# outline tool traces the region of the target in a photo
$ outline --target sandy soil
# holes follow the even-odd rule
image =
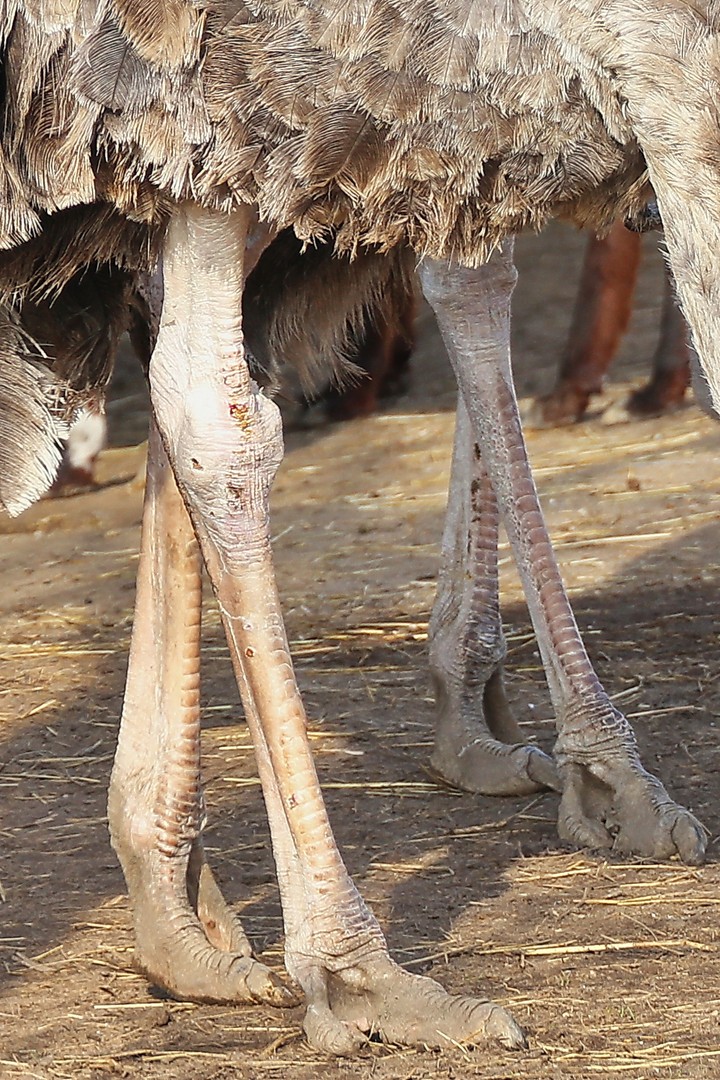
[[[528,1053],[460,1049],[443,1053],[370,1045],[357,1060],[334,1063],[316,1056],[302,1041],[298,1013],[165,1002],[134,970],[130,917],[121,874],[107,840],[105,797],[120,707],[132,608],[142,492],[129,482],[142,460],[143,405],[136,385],[125,386],[113,414],[115,447],[103,458],[98,491],[42,504],[14,522],[0,522],[0,658],[0,1078],[131,1078],[150,1080],[464,1078],[528,1080],[661,1077],[670,1080],[709,1080],[720,1072],[720,874],[714,841],[704,869],[627,862],[564,850],[556,839],[556,798],[489,800],[437,787],[425,770],[433,725],[424,637],[433,593],[452,433],[453,389],[434,327],[423,315],[412,393],[385,413],[365,421],[293,434],[273,499],[278,573],[322,780],[342,850],[402,962],[458,991],[487,994],[507,1005],[530,1032]],[[635,723],[646,764],[718,835],[720,816],[718,633],[717,465],[720,431],[691,406],[664,419],[609,429],[593,419],[571,430],[533,433],[528,441],[552,531],[585,640],[605,684]],[[247,930],[268,963],[281,965],[281,925],[270,848],[253,762],[214,607],[207,601],[204,748],[210,818],[207,843],[226,895],[239,907]],[[561,229],[521,242],[515,361],[523,394],[547,387],[567,328],[582,240]],[[550,747],[553,720],[529,623],[506,546],[503,550],[503,590],[512,698],[529,736]],[[648,254],[635,318],[615,379],[641,378],[657,327],[660,265]]]

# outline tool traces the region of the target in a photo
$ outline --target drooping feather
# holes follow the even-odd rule
[[[252,375],[263,384],[282,383],[284,366],[289,365],[298,372],[304,392],[310,395],[329,380],[340,386],[352,378],[356,370],[346,359],[353,338],[366,322],[372,324],[375,311],[383,311],[391,320],[394,312],[402,311],[412,290],[412,255],[407,249],[395,248],[390,258],[371,251],[362,251],[355,260],[332,256],[332,246],[314,246],[304,250],[291,230],[285,230],[262,256],[247,282],[243,299],[243,329],[252,359]],[[322,307],[317,304],[318,296],[322,296]]]
[[[163,90],[163,81],[159,71],[148,65],[114,19],[107,17],[93,29],[74,55],[70,74],[75,92],[80,100],[95,103],[112,114],[125,114],[139,112],[149,108],[159,100]]]
[[[199,59],[204,16],[201,6],[188,0],[122,0],[111,5],[119,26],[127,40],[132,41],[137,55],[159,69],[169,71],[178,67],[187,67]]]
[[[60,464],[62,440],[68,433],[68,425],[58,413],[58,399],[62,394],[62,385],[40,361],[39,355],[33,351],[15,319],[4,311],[0,316],[0,506],[13,515],[17,515],[45,493],[52,484]]]

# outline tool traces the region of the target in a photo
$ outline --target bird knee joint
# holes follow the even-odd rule
[[[249,481],[261,488],[270,486],[283,457],[282,427],[278,406],[255,387],[251,393],[208,400],[206,396],[191,394],[185,404],[184,414],[174,439],[174,465],[178,478],[185,487],[192,490],[213,487],[233,480],[240,484]]]

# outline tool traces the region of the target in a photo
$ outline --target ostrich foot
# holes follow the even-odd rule
[[[571,425],[578,422],[584,415],[587,410],[592,392],[581,389],[570,383],[560,382],[549,394],[532,400],[521,408],[522,425],[525,430],[542,429]]]
[[[623,400],[610,404],[601,415],[602,425],[613,426],[640,419],[651,418],[671,413],[678,410],[683,406],[684,402],[682,397],[669,398],[654,391],[653,384],[636,390]]]
[[[166,867],[153,867],[154,858],[147,863],[144,887],[140,887],[136,876],[131,892],[135,922],[137,967],[154,983],[175,999],[203,1002],[261,1003],[292,1008],[300,1002],[297,996],[279,977],[253,958],[250,944],[237,918],[225,901],[200,848],[195,844],[189,861],[186,886],[187,896],[180,896],[177,888],[167,889]]]
[[[692,863],[702,860],[705,845],[703,830],[692,815],[672,802],[660,783],[646,772],[639,761],[634,734],[626,718],[613,705],[595,673],[579,633],[543,517],[526,450],[514,390],[510,357],[510,301],[517,276],[512,259],[512,244],[508,241],[485,266],[473,270],[426,259],[419,268],[423,292],[434,310],[456,375],[487,480],[502,515],[524,589],[557,717],[558,739],[555,756],[563,786],[559,826],[562,837],[578,844],[609,847],[657,858],[676,855]],[[477,601],[491,600],[491,618],[476,618],[478,633],[454,637],[471,645],[487,637],[491,645],[483,654],[488,661],[501,657],[501,637],[497,631],[495,571],[487,544],[479,546],[487,571],[483,594],[477,590]],[[450,662],[434,666],[451,672],[466,657],[464,672],[473,672],[472,656],[467,647],[449,653]],[[474,603],[476,596],[458,588],[462,599],[456,610]],[[453,622],[442,608],[436,618],[440,631]],[[497,532],[489,517],[483,533],[495,544]],[[464,568],[473,562],[462,562],[448,544],[449,555]],[[455,623],[473,626],[472,620],[456,618]],[[451,602],[444,600],[444,608],[452,615]]]
[[[538,748],[523,743],[521,730],[513,716],[506,698],[501,666],[496,667],[483,686],[475,672],[472,681],[451,679],[446,672],[440,672],[436,665],[435,678],[437,706],[435,743],[431,761],[432,770],[449,783],[472,793],[495,796],[512,796],[530,794],[549,788],[560,791],[561,787],[554,761]]]
[[[611,850],[656,859],[666,859],[677,856],[685,863],[694,865],[703,862],[707,839],[706,831],[692,813],[672,800],[659,780],[646,771],[635,754],[596,754],[594,760],[579,765],[558,752],[558,766],[563,785],[558,827],[561,838],[575,845]]]
[[[507,699],[502,666],[507,651],[500,618],[497,553],[499,518],[497,499],[475,440],[465,402],[459,396],[448,504],[442,544],[438,590],[429,626],[429,656],[436,701],[434,750],[431,761],[432,769],[448,782],[467,791],[489,795],[525,795],[549,787],[561,790],[553,762],[537,748],[524,745],[524,737]]]
[[[350,1055],[365,1043],[369,1035],[377,1035],[385,1042],[441,1048],[460,1045],[497,1043],[509,1049],[522,1049],[527,1045],[524,1033],[507,1011],[490,1001],[449,994],[432,979],[407,973],[384,954],[336,972],[313,968],[306,986],[308,1005],[304,1026],[310,1044],[320,1051],[337,1055]]]
[[[133,910],[137,961],[150,980],[176,998],[200,1001],[262,1002],[295,1005],[296,997],[271,972],[252,958],[250,945],[240,925],[223,898],[206,861],[201,836],[204,814],[200,775],[199,653],[201,604],[200,558],[192,527],[174,480],[154,422],[150,429],[147,482],[133,632],[122,721],[109,792],[108,813],[112,843],[122,865]]]
[[[431,759],[431,769],[450,784],[472,793],[495,796],[512,796],[530,794],[547,789],[560,790],[560,783],[554,761],[538,748],[527,744],[508,745],[495,739],[490,735],[481,734],[460,745],[452,744],[447,741],[436,742]]]

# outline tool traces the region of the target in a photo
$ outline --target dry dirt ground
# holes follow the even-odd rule
[[[286,461],[273,496],[278,572],[320,772],[342,850],[356,879],[380,918],[396,956],[413,971],[430,973],[451,990],[487,994],[509,1007],[530,1032],[528,1053],[459,1048],[444,1053],[371,1045],[356,1060],[333,1063],[309,1051],[300,1033],[300,1013],[165,1002],[133,969],[131,921],[121,875],[107,840],[105,797],[119,715],[131,619],[141,493],[129,480],[142,454],[121,445],[142,438],[143,411],[132,387],[113,416],[115,443],[102,462],[103,485],[94,493],[43,504],[2,527],[0,793],[0,1076],[5,1080],[125,1077],[149,1080],[464,1078],[531,1080],[618,1078],[711,1080],[720,1074],[720,876],[715,839],[720,831],[717,472],[720,432],[692,406],[662,420],[609,429],[592,419],[577,428],[531,434],[530,449],[557,549],[589,650],[611,694],[634,720],[646,764],[705,821],[712,839],[705,868],[631,862],[562,849],[555,831],[556,797],[491,800],[437,787],[425,770],[433,726],[425,637],[434,584],[451,444],[453,391],[432,323],[423,317],[412,395],[368,421],[290,434]],[[207,601],[204,747],[209,811],[208,846],[223,886],[265,960],[281,965],[281,923],[267,832],[249,744],[212,601]],[[516,365],[523,394],[547,385],[567,328],[583,241],[561,228],[522,241],[516,325]],[[502,555],[511,693],[529,736],[549,747],[553,722],[529,623],[506,545]],[[616,379],[640,378],[654,344],[660,289],[659,259],[647,255],[637,314]]]

